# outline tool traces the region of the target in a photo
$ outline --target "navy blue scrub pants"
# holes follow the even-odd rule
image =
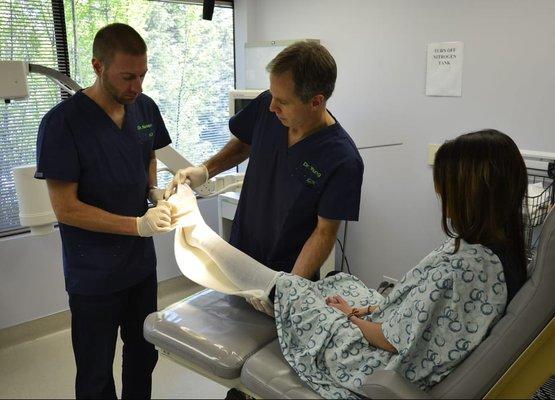
[[[143,281],[127,289],[112,294],[91,296],[74,294],[68,295],[72,319],[72,342],[77,367],[76,386],[76,399],[117,399],[112,371],[118,328],[122,328],[120,333],[123,344],[122,399],[145,399],[151,397],[151,375],[159,357],[153,345],[145,341],[143,334],[143,323],[147,315],[157,310],[157,280],[155,273]]]

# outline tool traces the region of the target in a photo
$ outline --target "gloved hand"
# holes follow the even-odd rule
[[[209,178],[209,173],[207,167],[203,164],[196,167],[189,167],[182,169],[178,170],[173,179],[167,187],[165,191],[164,198],[167,199],[175,192],[178,184],[185,184],[189,185],[193,189],[205,183]]]
[[[167,201],[158,201],[158,206],[149,209],[142,217],[136,217],[137,231],[140,237],[149,237],[153,235],[170,231],[172,229],[171,222],[171,208]]]
[[[157,205],[158,201],[163,200],[164,200],[165,189],[157,188],[158,187],[153,187],[149,190],[148,195],[148,199],[152,204]]]
[[[262,312],[268,315],[273,318],[274,317],[275,317],[273,305],[268,301],[264,301],[264,300],[253,297],[249,297],[251,298],[246,298],[246,301],[254,308],[258,311]]]

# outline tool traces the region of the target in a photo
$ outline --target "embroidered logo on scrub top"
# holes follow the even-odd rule
[[[315,187],[318,179],[322,176],[322,173],[315,167],[308,162],[303,160],[302,165],[309,174],[305,178],[305,182],[308,186],[313,187]]]
[[[138,133],[142,136],[148,136],[149,138],[153,137],[154,133],[152,129],[153,125],[153,124],[142,123],[137,125],[137,129]],[[148,129],[150,130],[148,133],[144,131],[147,130]]]

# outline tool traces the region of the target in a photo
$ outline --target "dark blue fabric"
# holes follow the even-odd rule
[[[78,92],[72,97],[56,106],[44,116],[39,128],[37,143],[37,167],[36,178],[57,180],[78,183],[78,197],[80,201],[112,213],[127,216],[142,216],[147,210],[148,174],[151,152],[169,144],[171,140],[156,104],[147,95],[140,95],[134,103],[125,107],[126,111],[124,123],[121,130],[100,107],[82,92]],[[155,270],[156,260],[152,238],[147,238],[94,232],[59,223],[62,240],[64,272],[67,292],[89,295],[111,293],[128,287],[142,280]]]
[[[157,281],[156,274],[152,274],[141,282],[127,289],[109,294],[92,296],[75,294],[68,294],[71,313],[72,341],[77,370],[75,389],[77,399],[117,399],[112,370],[118,330],[121,326],[120,334],[123,342],[122,399],[146,399],[151,397],[151,375],[158,358],[157,352],[152,344],[148,343],[143,337],[143,322],[148,315],[157,310]]]
[[[230,238],[231,243],[260,262],[277,270],[290,272],[304,244],[316,227],[318,216],[336,220],[358,220],[363,169],[363,162],[352,140],[338,122],[317,132],[288,148],[288,130],[269,109],[271,98],[270,92],[264,92],[229,121],[230,131],[240,140],[251,145],[251,154]]]
[[[517,258],[514,257],[514,252],[511,247],[503,244],[491,244],[486,246],[500,259],[503,269],[508,294],[507,295],[507,305],[524,284],[527,278],[525,269],[520,266]]]

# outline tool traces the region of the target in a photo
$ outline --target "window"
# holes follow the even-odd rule
[[[31,73],[29,77],[29,99],[0,105],[0,232],[19,228],[18,206],[12,170],[16,166],[35,164],[35,151],[38,126],[44,114],[61,100],[60,90],[45,77]],[[13,0],[9,1],[0,1],[0,60],[22,60],[56,69],[67,74],[67,50],[64,46],[65,42],[65,34],[63,23],[63,5],[62,0],[47,2],[43,0]]]
[[[202,20],[202,2],[193,2],[129,0],[90,1],[84,0],[66,0],[66,16],[71,69],[74,73],[74,79],[83,87],[91,85],[95,78],[90,62],[94,35],[102,27],[113,22],[122,22],[131,25],[141,34],[148,46],[148,71],[143,86],[144,92],[155,100],[159,107],[171,137],[173,146],[193,164],[198,164],[217,152],[229,140],[228,119],[228,93],[234,86],[233,10],[230,3],[223,7],[220,1],[215,8],[212,21]],[[171,177],[167,175],[158,179],[160,187]]]
[[[113,22],[129,23],[142,35],[148,45],[149,71],[144,82],[143,91],[158,103],[174,145],[192,164],[198,164],[218,151],[229,140],[228,119],[228,93],[234,86],[233,2],[217,2],[212,21],[202,20],[202,1],[97,0],[13,0],[0,2],[0,59],[24,60],[57,69],[67,73],[67,44],[71,77],[83,87],[91,85],[95,78],[90,62],[94,35],[101,27]],[[61,99],[60,91],[46,77],[29,75],[30,99],[3,106],[0,127],[0,233],[19,228],[17,200],[11,170],[18,165],[34,164],[37,128],[43,115]],[[162,185],[170,178],[168,174],[158,183]],[[54,24],[65,19],[65,24]]]

